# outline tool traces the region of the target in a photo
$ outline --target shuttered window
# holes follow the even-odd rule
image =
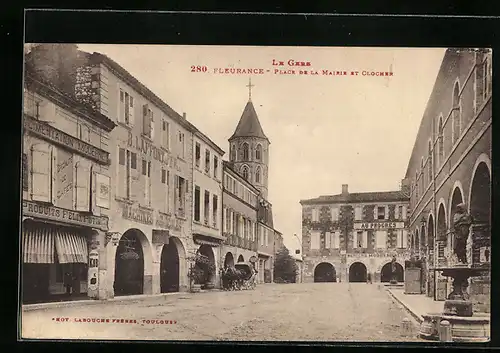
[[[407,246],[408,240],[408,231],[406,230],[402,230],[402,247],[406,249],[408,245]]]
[[[37,201],[50,202],[52,194],[51,190],[52,176],[52,162],[51,149],[49,145],[45,143],[41,143],[35,144],[31,147],[31,177],[32,185],[31,192],[32,200]]]
[[[81,158],[76,158],[75,169],[75,210],[87,212],[90,211],[90,194],[91,166],[90,162]]]
[[[362,236],[362,247],[366,249],[367,247],[368,249],[368,233],[367,231],[363,231]]]
[[[340,248],[340,233],[339,231],[335,231],[333,234],[333,248],[338,249]]]
[[[317,208],[313,208],[312,211],[312,221],[314,222],[318,222],[319,220],[319,210]]]
[[[117,196],[123,198],[127,197],[127,175],[126,164],[127,166],[126,159],[126,151],[122,148],[118,148],[118,160],[117,167],[116,190]]]
[[[313,250],[320,249],[320,233],[316,231],[312,231],[310,235],[311,240],[311,244],[310,248]]]
[[[386,248],[387,235],[387,231],[376,231],[375,235],[376,237],[376,248]]]
[[[27,191],[29,187],[29,180],[28,182],[29,174],[29,170],[27,154],[25,153],[23,153],[22,158],[22,187],[24,191]]]
[[[325,235],[325,247],[326,249],[330,249],[332,244],[331,243],[331,234],[330,232],[326,232]]]
[[[355,220],[362,220],[362,206],[356,206],[355,209]]]

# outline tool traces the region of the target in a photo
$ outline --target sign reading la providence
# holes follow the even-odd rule
[[[23,200],[23,216],[30,216],[52,220],[66,223],[95,228],[106,231],[108,230],[108,218],[104,216],[97,216],[76,211],[61,208],[49,205],[40,204],[32,201]]]
[[[404,228],[404,222],[357,222],[359,223],[354,223],[354,229],[367,230],[376,230],[395,229]]]

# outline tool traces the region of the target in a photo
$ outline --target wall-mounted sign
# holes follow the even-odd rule
[[[88,269],[88,289],[91,291],[96,291],[98,288],[98,269],[97,267],[93,267]]]
[[[395,229],[404,228],[404,222],[355,222],[354,225],[354,229],[365,230],[376,230]]]
[[[348,252],[347,257],[352,258],[366,257],[371,258],[381,257],[386,258],[390,258],[395,257],[394,253],[384,252],[386,253],[349,253]],[[410,254],[400,254],[396,255],[397,258],[409,259],[410,258]]]
[[[165,245],[169,243],[169,231],[167,230],[162,230],[154,229],[152,232],[152,243],[155,244],[161,244]]]
[[[73,178],[74,167],[73,158],[73,154],[69,152],[62,149],[57,149],[57,155],[56,178],[56,204],[61,207],[69,209],[73,207],[73,193],[74,189]]]
[[[155,224],[157,227],[174,230],[178,232],[180,232],[182,227],[182,221],[174,216],[158,212],[157,215]]]
[[[110,208],[110,180],[109,176],[104,175],[96,173],[95,175],[96,179],[96,206],[108,209]]]
[[[77,225],[90,227],[106,231],[108,230],[108,217],[104,216],[97,216],[81,212],[70,210],[48,205],[42,204],[27,200],[23,200],[23,216],[30,216],[52,220]]]
[[[53,127],[45,122],[37,120],[31,117],[25,115],[23,126],[25,130],[41,138],[72,150],[89,158],[101,164],[109,164],[109,153],[72,136],[60,130]]]
[[[91,250],[89,253],[89,268],[97,268],[99,265],[99,254],[97,250]]]
[[[257,257],[253,256],[251,256],[249,260],[249,262],[253,263],[257,262],[258,258],[257,260]]]
[[[122,207],[122,217],[125,219],[131,220],[140,223],[148,225],[153,225],[153,212],[149,210],[142,209],[133,207],[129,205],[123,204]]]
[[[128,141],[128,147],[134,148],[141,153],[145,155],[149,156],[165,165],[178,171],[180,171],[180,168],[178,164],[177,158],[173,156],[161,148],[156,146],[149,141],[141,137],[137,136],[133,136],[129,130]]]

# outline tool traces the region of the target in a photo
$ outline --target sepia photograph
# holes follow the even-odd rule
[[[25,43],[24,48],[22,132],[22,214],[20,235],[19,338],[23,340],[75,340],[377,342],[490,342],[490,270],[492,147],[492,48],[253,46],[48,43]]]

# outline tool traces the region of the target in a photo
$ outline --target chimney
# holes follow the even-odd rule
[[[183,119],[186,119],[186,114],[187,113],[183,112]]]
[[[349,194],[348,189],[348,184],[342,184],[342,195],[346,195]]]

